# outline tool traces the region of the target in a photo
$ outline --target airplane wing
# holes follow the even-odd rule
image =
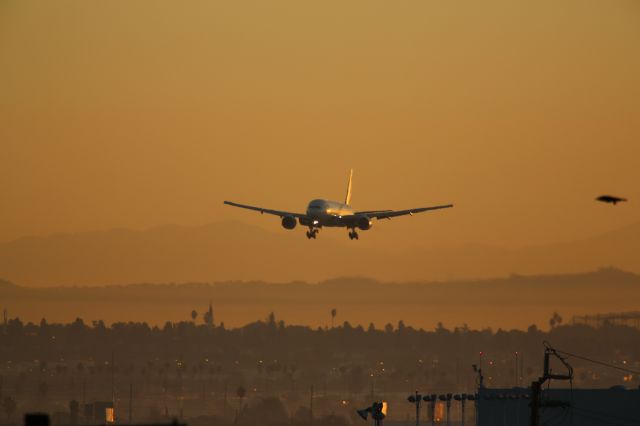
[[[428,211],[453,207],[453,204],[449,204],[447,205],[443,205],[403,210],[390,210],[370,211],[356,212],[355,215],[363,214],[371,218],[382,219],[389,219],[393,217],[401,216],[406,215],[414,215],[412,214]]]
[[[225,204],[232,206],[251,210],[258,211],[262,214],[265,213],[282,217],[287,216],[292,216],[298,218],[304,218],[308,217],[304,214],[275,210],[258,207],[246,205],[241,204],[229,201],[224,201],[224,205]]]

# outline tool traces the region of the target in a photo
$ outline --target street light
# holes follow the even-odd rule
[[[419,394],[417,390],[416,389],[415,394],[416,395],[411,395],[408,397],[408,401],[415,404],[416,410],[416,426],[419,426],[419,417],[420,407],[422,399],[422,395]]]
[[[468,400],[468,395],[463,393],[464,394],[458,394],[454,395],[454,399],[461,402],[461,426],[464,426],[465,418],[465,405],[467,398]]]
[[[431,413],[432,420],[431,421],[432,426],[435,426],[435,406],[437,399],[437,395],[435,394],[430,394],[432,395],[427,395],[423,396],[423,401],[428,402],[430,403]]]
[[[364,419],[362,420],[367,420],[369,413],[374,420],[374,426],[381,426],[382,420],[386,417],[388,405],[386,401],[381,402],[374,402],[371,406],[361,410],[357,410],[358,415]]]
[[[453,394],[449,393],[445,395],[443,394],[438,397],[441,401],[446,401],[446,406],[447,412],[446,416],[447,418],[446,422],[447,426],[450,426],[450,413],[451,401]]]

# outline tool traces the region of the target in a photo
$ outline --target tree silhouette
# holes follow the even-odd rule
[[[214,316],[212,304],[210,301],[208,309],[203,316],[203,320],[206,325],[210,327],[208,328],[213,328],[214,324]]]
[[[562,323],[563,320],[562,317],[557,313],[559,312],[554,312],[550,320],[549,319],[549,324],[551,328],[555,328],[553,327],[558,326]]]
[[[246,393],[246,389],[243,386],[239,386],[236,391],[236,395],[240,398],[240,400],[245,397]]]
[[[239,399],[239,403],[238,412],[236,416],[236,422],[237,422],[239,417],[242,410],[242,401],[246,394],[246,390],[243,386],[239,386],[236,391],[236,395],[237,395]]]
[[[428,330],[414,328],[402,321],[378,328],[334,322],[332,330],[285,324],[275,319],[275,314],[240,327],[225,329],[196,324],[190,318],[162,327],[133,322],[115,323],[107,327],[100,323],[82,325],[77,321],[66,324],[47,322],[48,335],[41,335],[39,322],[23,324],[19,329],[17,320],[11,320],[14,328],[10,333],[0,333],[1,360],[38,360],[29,370],[3,369],[4,388],[0,397],[0,415],[6,415],[2,408],[4,397],[8,395],[21,402],[13,420],[24,403],[40,407],[59,395],[65,385],[73,391],[66,394],[77,399],[77,383],[88,383],[89,396],[98,383],[111,383],[109,355],[115,346],[123,360],[114,371],[116,384],[128,376],[136,383],[156,393],[162,388],[172,396],[181,385],[189,398],[203,389],[221,395],[225,383],[229,383],[230,395],[238,398],[236,403],[231,402],[227,419],[231,424],[233,408],[241,410],[242,426],[247,426],[249,409],[265,394],[278,395],[321,383],[334,392],[348,392],[349,398],[361,398],[369,386],[371,373],[375,373],[375,387],[389,392],[402,391],[411,388],[433,388],[435,392],[453,390],[452,380],[459,365],[478,363],[478,352],[488,353],[483,369],[492,377],[490,384],[497,386],[513,384],[513,352],[522,353],[525,364],[520,366],[524,380],[534,379],[540,373],[542,341],[546,340],[575,352],[618,363],[635,363],[640,357],[640,326],[624,326],[612,323],[597,327],[563,322],[560,314],[554,313],[553,320],[542,329],[533,326],[523,330],[471,329],[464,325],[449,329],[442,324]],[[576,385],[588,387],[604,387],[622,384],[620,376],[608,374],[606,368],[576,364],[575,369]],[[239,385],[259,389],[262,394],[247,390],[234,394]],[[462,384],[473,379],[470,368],[459,380]],[[292,400],[287,402],[287,409],[294,409]],[[593,345],[599,341],[606,341],[607,345]],[[378,366],[384,360],[384,371]]]
[[[334,320],[337,314],[337,309],[335,308],[334,307],[331,311],[331,328],[334,328]]]
[[[191,313],[191,317],[194,322],[196,321],[194,320],[196,320],[198,316],[198,312],[196,310],[192,310]]]
[[[272,312],[268,315],[267,319],[267,323],[272,327],[275,327],[276,321],[275,313],[273,312]]]

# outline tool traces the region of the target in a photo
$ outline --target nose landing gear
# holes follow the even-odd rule
[[[318,233],[318,229],[316,228],[310,228],[310,230],[306,232],[306,235],[308,239],[316,239],[316,237]]]
[[[350,231],[348,235],[351,240],[355,239],[358,240],[359,238],[358,233],[357,233],[354,228],[352,231]]]

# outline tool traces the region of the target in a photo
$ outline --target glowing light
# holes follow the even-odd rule
[[[381,411],[384,416],[386,417],[388,412],[388,405],[386,401],[382,401],[382,407]]]
[[[115,421],[115,415],[114,408],[110,407],[105,409],[105,421],[108,423],[114,423]]]

